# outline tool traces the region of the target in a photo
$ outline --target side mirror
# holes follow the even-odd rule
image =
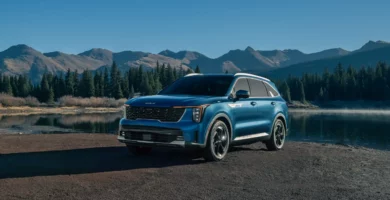
[[[249,95],[249,91],[245,90],[240,90],[238,91],[237,91],[235,96],[237,96],[235,97],[239,99],[244,98],[249,98],[250,94]]]

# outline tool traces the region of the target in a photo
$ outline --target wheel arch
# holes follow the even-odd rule
[[[204,143],[206,144],[208,139],[210,130],[213,124],[218,120],[220,120],[224,122],[227,126],[229,130],[229,133],[230,141],[232,141],[233,133],[233,128],[232,123],[229,116],[225,113],[219,113],[215,115],[210,122],[206,130],[206,135]]]
[[[272,126],[273,126],[277,119],[280,119],[283,123],[285,127],[286,131],[286,135],[287,133],[287,127],[288,129],[287,124],[286,118],[283,113],[279,113],[275,116]],[[272,129],[271,130],[272,132]]]

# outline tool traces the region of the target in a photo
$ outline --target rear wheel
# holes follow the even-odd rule
[[[222,121],[216,121],[213,125],[209,133],[209,136],[207,140],[207,144],[204,153],[204,159],[207,161],[219,161],[224,159],[228,151],[229,147],[229,134],[229,129],[228,129],[226,124]]]
[[[134,146],[132,146],[134,145],[126,145],[128,149],[129,153],[133,154],[134,155],[145,155],[150,153],[152,149],[151,147]]]
[[[271,138],[267,141],[265,143],[268,150],[272,150],[273,151],[282,149],[285,141],[286,133],[286,129],[284,124],[282,120],[278,119],[274,122]]]

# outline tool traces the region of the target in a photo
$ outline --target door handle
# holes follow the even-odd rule
[[[256,102],[251,102],[251,105],[254,106],[256,105]]]
[[[275,102],[271,102],[271,105],[275,106],[276,103]]]

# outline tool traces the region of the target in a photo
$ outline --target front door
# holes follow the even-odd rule
[[[235,101],[228,104],[231,108],[233,110],[234,116],[235,128],[234,137],[237,137],[249,135],[256,133],[254,128],[255,124],[253,120],[253,118],[257,116],[257,106],[255,102],[251,98],[247,98],[245,99],[241,99],[235,100]],[[232,93],[235,94],[236,91],[241,90],[245,90],[250,92],[248,81],[246,78],[239,78],[236,83],[233,89]]]

